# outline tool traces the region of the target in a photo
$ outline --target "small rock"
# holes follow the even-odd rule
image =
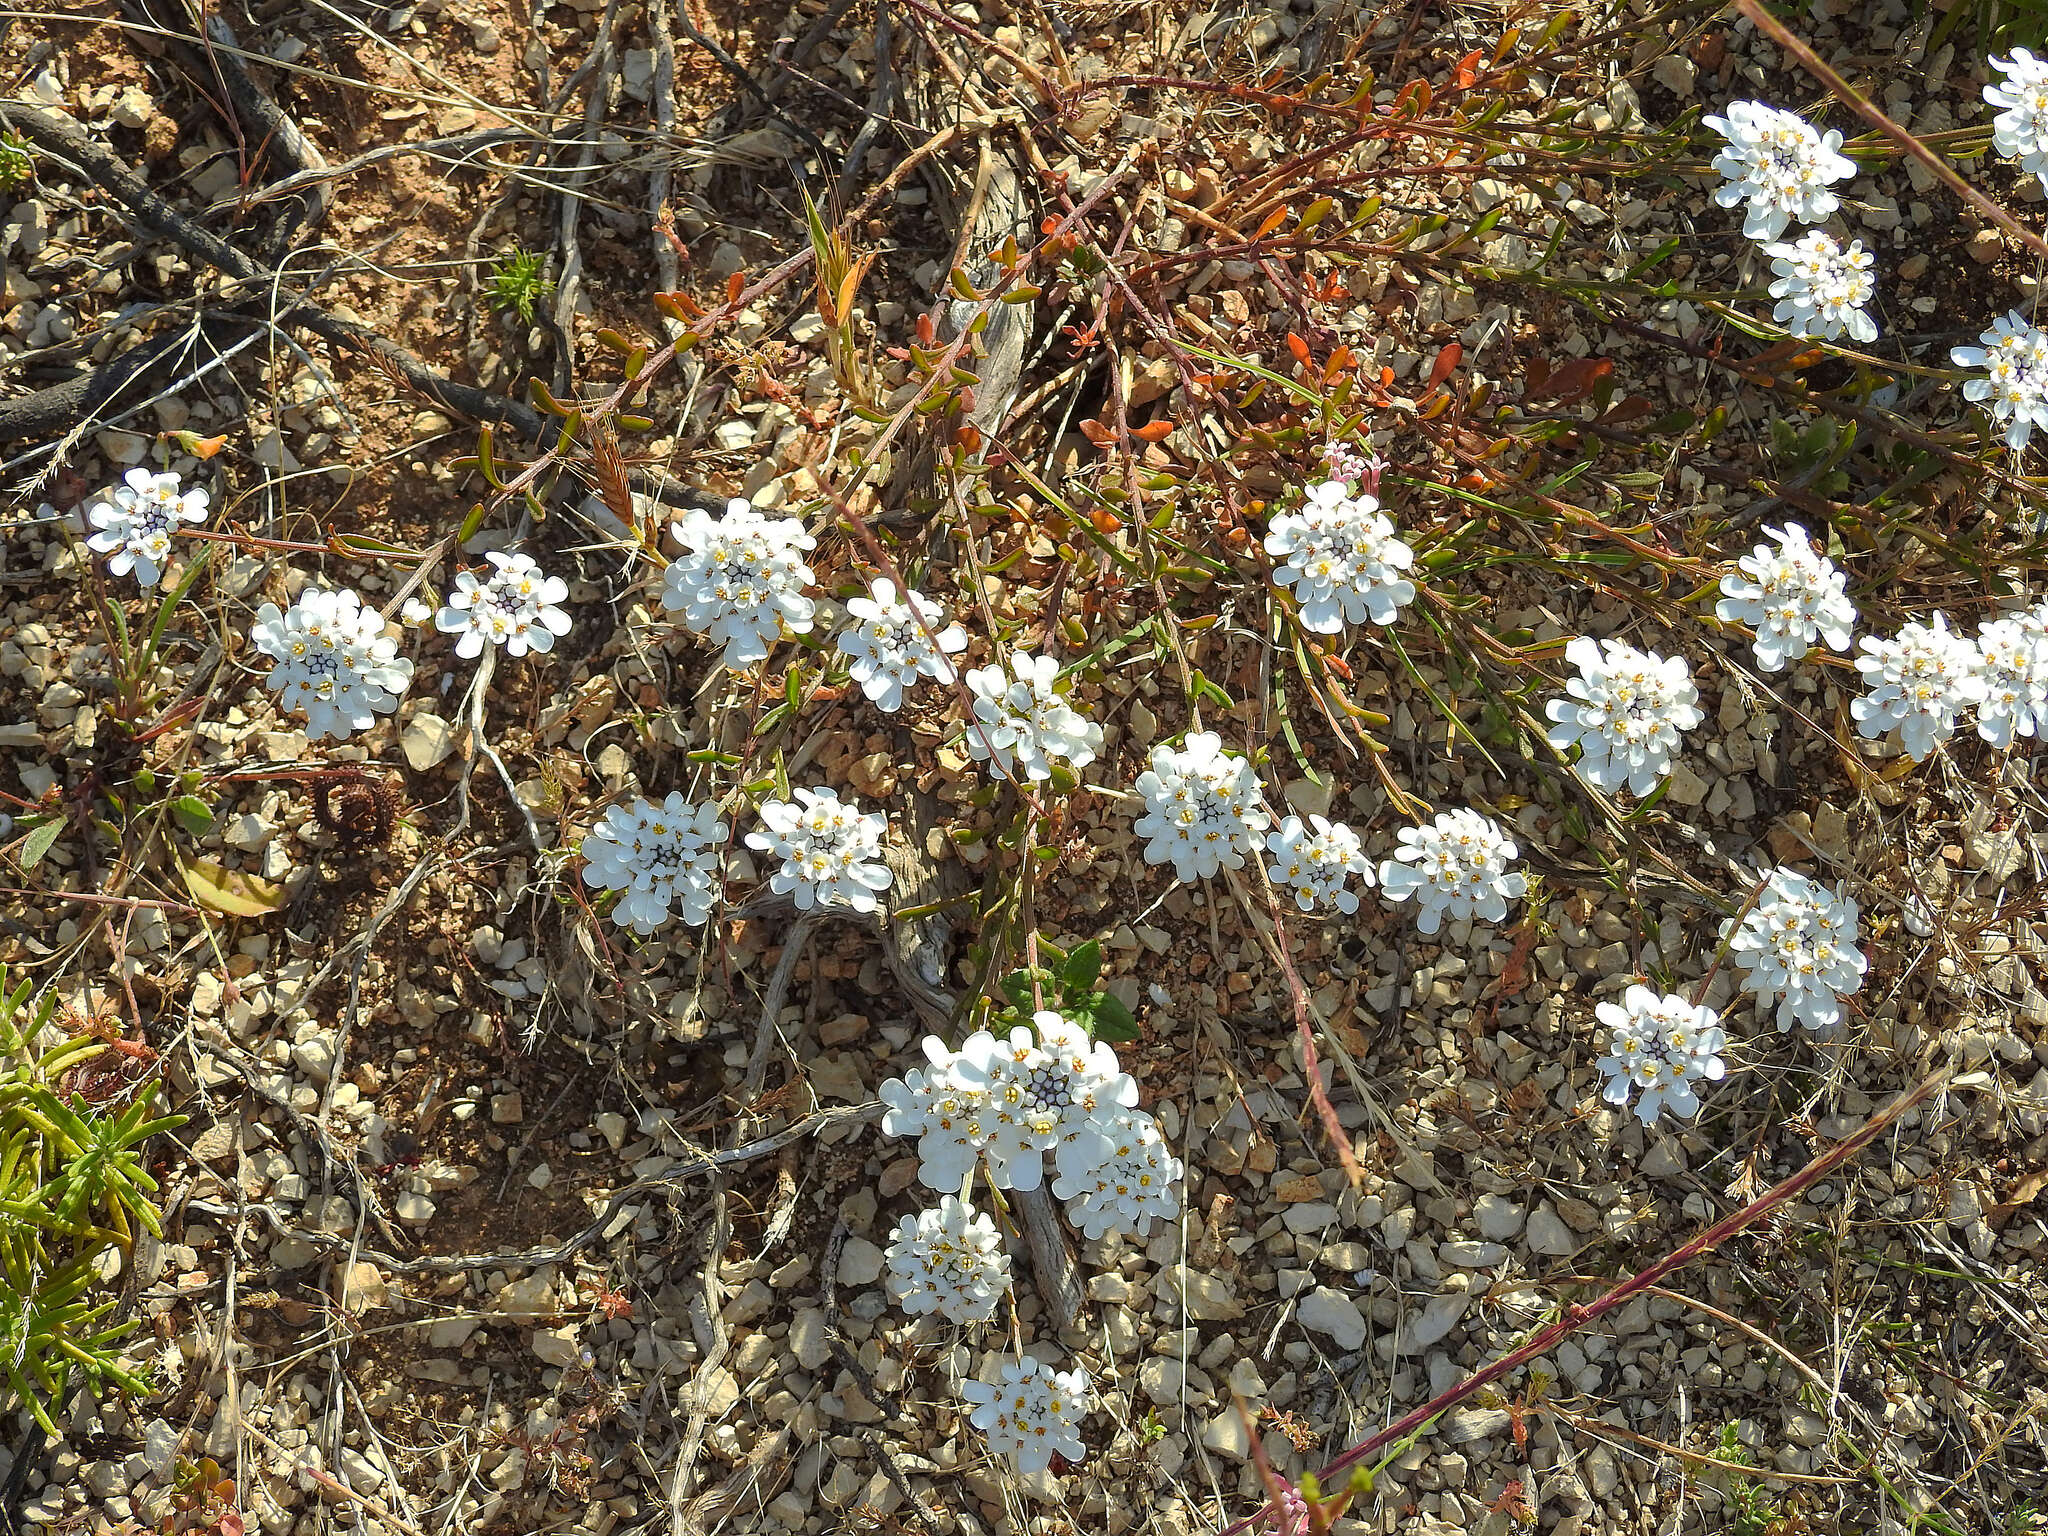
[[[1663,53],[1651,67],[1652,78],[1681,99],[1688,98],[1694,93],[1697,77],[1697,69],[1691,59],[1681,52],[1674,50]]]
[[[1527,1219],[1527,1242],[1534,1253],[1546,1256],[1566,1256],[1575,1252],[1580,1245],[1577,1239],[1548,1202],[1538,1207]]]
[[[1354,1351],[1362,1346],[1367,1336],[1366,1322],[1356,1303],[1348,1295],[1328,1287],[1318,1287],[1300,1299],[1296,1314],[1304,1327],[1327,1336],[1344,1352]]]
[[[490,1118],[493,1123],[503,1125],[518,1124],[523,1121],[523,1096],[515,1091],[492,1096],[490,1103]]]
[[[800,1367],[807,1371],[818,1371],[831,1357],[832,1353],[823,1310],[813,1307],[799,1310],[791,1321],[788,1342]]]
[[[1476,1408],[1455,1410],[1448,1416],[1445,1428],[1447,1438],[1454,1444],[1467,1444],[1500,1434],[1509,1427],[1511,1415],[1504,1409]]]
[[[489,1309],[498,1319],[511,1322],[532,1322],[555,1315],[559,1310],[554,1293],[552,1272],[544,1270],[509,1282],[502,1286],[492,1299]]]
[[[1234,1459],[1247,1459],[1250,1453],[1250,1443],[1243,1416],[1233,1404],[1212,1415],[1203,1429],[1202,1444],[1212,1451]]]
[[[1496,1242],[1453,1241],[1442,1243],[1436,1253],[1440,1263],[1450,1267],[1470,1269],[1489,1268],[1502,1262],[1506,1256],[1506,1249]]]
[[[840,1285],[865,1286],[874,1283],[881,1275],[884,1265],[884,1254],[882,1249],[868,1239],[858,1236],[850,1236],[840,1252],[837,1274]]]
[[[410,766],[417,772],[425,772],[447,759],[454,750],[454,728],[449,722],[430,712],[423,711],[413,716],[407,723],[401,736],[401,747]]]
[[[437,1207],[430,1198],[412,1191],[407,1191],[397,1196],[393,1203],[394,1212],[402,1222],[415,1225],[425,1224],[435,1216]]]
[[[1496,1194],[1484,1194],[1479,1197],[1473,1207],[1474,1220],[1482,1237],[1492,1242],[1505,1242],[1517,1236],[1523,1228],[1524,1215],[1520,1207],[1512,1201]]]
[[[545,1364],[565,1369],[581,1362],[580,1325],[570,1324],[551,1329],[536,1329],[531,1338],[532,1352]]]
[[[291,1052],[293,1064],[309,1081],[324,1087],[330,1078],[335,1057],[335,1043],[330,1037],[317,1035],[293,1045]]]
[[[1445,1339],[1463,1315],[1471,1300],[1469,1293],[1458,1291],[1435,1296],[1425,1305],[1421,1317],[1403,1333],[1401,1342],[1405,1350],[1412,1352],[1426,1350]]]

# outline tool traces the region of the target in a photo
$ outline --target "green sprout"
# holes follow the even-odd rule
[[[34,164],[25,139],[15,133],[0,133],[0,190],[12,192],[25,186],[35,177]]]
[[[544,274],[545,255],[515,248],[500,255],[488,283],[487,300],[493,312],[515,311],[523,323],[532,324],[537,304],[551,293],[554,285]]]

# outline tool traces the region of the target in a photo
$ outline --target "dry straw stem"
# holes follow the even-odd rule
[[[1992,223],[2044,259],[2048,259],[2048,244],[1982,193],[1969,185],[1948,163],[1907,130],[1892,121],[1764,8],[1759,0],[1736,0],[1736,9],[1873,126],[1921,164]]]
[[[1569,1307],[1558,1321],[1540,1330],[1524,1344],[1348,1449],[1316,1474],[1324,1490],[1339,1489],[1344,1474],[1394,1444],[1419,1431],[1448,1410],[1551,1350],[1579,1329],[1660,1285],[1667,1277],[1729,1241],[1854,1158],[1897,1123],[1909,1111],[1947,1084],[1950,1074],[1946,1070],[1930,1076],[1872,1118],[1860,1130],[1814,1160],[1797,1173],[1643,1271],[1614,1286],[1589,1305]],[[1237,1536],[1265,1516],[1265,1512],[1228,1526],[1222,1536]]]

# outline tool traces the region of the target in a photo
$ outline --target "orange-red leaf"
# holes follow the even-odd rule
[[[1174,429],[1174,423],[1167,419],[1160,419],[1134,429],[1131,433],[1133,437],[1146,442],[1158,442],[1169,436]]]
[[[1286,337],[1286,344],[1298,363],[1307,364],[1310,358],[1310,351],[1304,339],[1295,333],[1289,332]]]
[[[736,271],[730,275],[727,285],[727,302],[732,303],[737,301],[744,289],[744,278],[741,272]]]
[[[1462,58],[1456,67],[1454,78],[1456,86],[1461,89],[1469,89],[1477,80],[1483,55],[1482,51],[1475,49]]]
[[[1442,383],[1456,367],[1462,357],[1462,344],[1454,341],[1445,345],[1434,361],[1428,379],[1428,387],[1434,388]]]

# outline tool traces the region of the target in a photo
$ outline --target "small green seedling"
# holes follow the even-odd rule
[[[537,305],[553,292],[553,282],[544,275],[546,256],[516,248],[500,255],[487,285],[487,302],[494,313],[510,310],[516,312],[523,323],[532,324]]]

